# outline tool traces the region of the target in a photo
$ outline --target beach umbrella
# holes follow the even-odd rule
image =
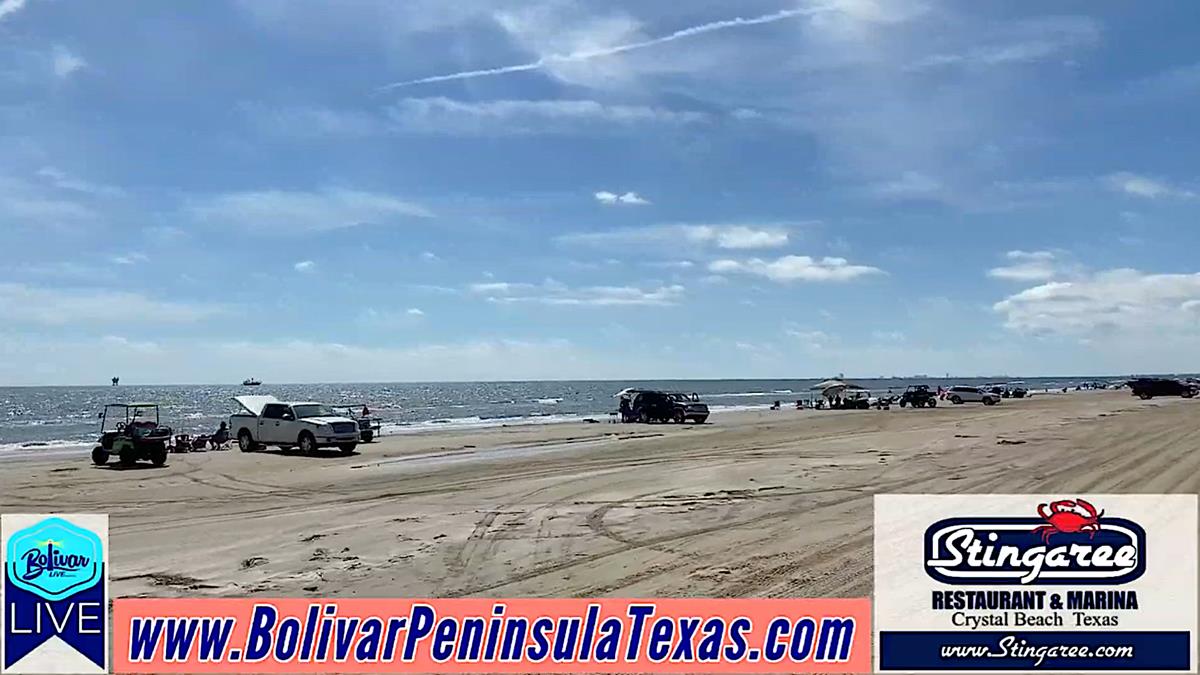
[[[832,387],[845,386],[846,384],[842,379],[830,379],[812,386],[811,389],[823,391]]]

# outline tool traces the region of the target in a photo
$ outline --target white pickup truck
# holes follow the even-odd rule
[[[252,452],[264,446],[276,446],[284,449],[298,446],[303,453],[308,454],[322,447],[337,447],[344,455],[353,452],[359,440],[359,424],[354,420],[334,414],[327,405],[315,402],[282,402],[269,395],[242,395],[233,398],[246,412],[230,415],[229,430],[237,439],[242,452]]]

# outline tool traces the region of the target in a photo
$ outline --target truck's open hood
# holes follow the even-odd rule
[[[277,398],[271,395],[242,395],[233,397],[233,398],[242,408],[250,414],[256,416],[260,415],[265,405],[279,402]]]

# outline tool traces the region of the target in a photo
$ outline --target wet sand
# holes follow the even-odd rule
[[[878,492],[1053,492],[1068,497],[1087,492],[1200,492],[1200,402],[1175,399],[1138,400],[1124,392],[1084,392],[1005,402],[996,407],[942,405],[935,410],[742,412],[717,415],[705,426],[577,424],[399,436],[361,446],[355,456],[220,452],[172,455],[167,467],[126,470],[92,467],[85,456],[56,457],[0,464],[0,510],[7,512],[107,512],[111,515],[112,589],[116,596],[703,596],[864,596],[872,591],[872,495]]]

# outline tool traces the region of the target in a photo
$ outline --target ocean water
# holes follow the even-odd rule
[[[579,381],[481,382],[468,383],[266,384],[256,387],[203,385],[64,387],[0,387],[0,452],[39,452],[90,447],[99,435],[99,413],[106,403],[148,401],[160,403],[162,420],[178,433],[210,433],[238,407],[231,397],[242,394],[272,394],[283,400],[315,400],[335,405],[366,406],[383,421],[383,434],[418,433],[425,430],[578,421],[589,417],[602,420],[617,407],[616,392],[631,386],[698,393],[718,418],[721,411],[762,408],[779,399],[786,404],[816,396],[810,388],[820,380]],[[920,378],[912,379],[861,379],[853,381],[877,392],[900,392],[910,383],[949,386],[955,384],[980,384],[1002,380]],[[1108,381],[1121,378],[1022,378],[1031,389],[1055,389],[1085,381]]]

